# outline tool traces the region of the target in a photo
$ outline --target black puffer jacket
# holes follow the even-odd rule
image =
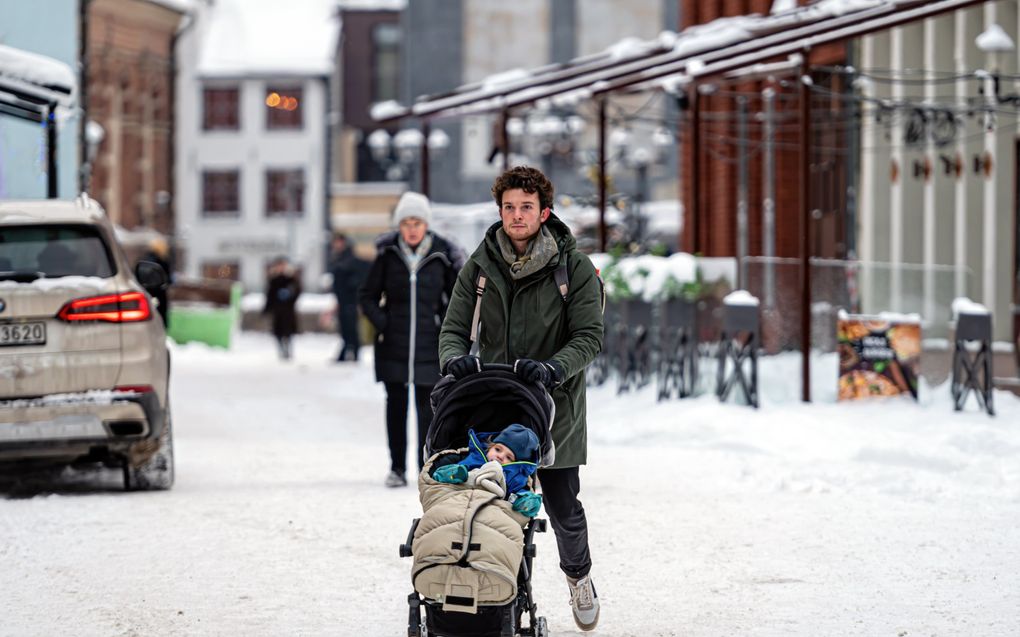
[[[362,311],[376,329],[375,352],[376,380],[383,382],[411,382],[422,385],[434,385],[440,377],[438,346],[438,335],[458,272],[465,259],[464,253],[440,236],[431,232],[432,246],[412,274],[400,251],[397,232],[381,235],[377,242],[378,254],[359,293],[359,303]]]

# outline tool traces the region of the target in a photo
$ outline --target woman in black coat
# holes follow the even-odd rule
[[[377,381],[383,382],[386,389],[386,416],[391,465],[385,484],[390,487],[405,486],[408,397],[409,386],[413,386],[418,420],[418,459],[419,471],[425,461],[423,448],[432,413],[429,396],[440,376],[438,346],[439,331],[458,272],[464,261],[463,253],[442,237],[428,230],[431,213],[429,200],[421,194],[408,192],[401,197],[394,212],[394,223],[399,230],[381,235],[377,241],[378,254],[359,293],[359,303],[362,311],[375,328],[375,369]]]
[[[263,312],[270,315],[272,332],[277,340],[280,359],[289,360],[292,354],[291,338],[298,330],[296,311],[296,302],[302,291],[300,281],[288,260],[284,258],[278,258],[269,267],[265,306]]]

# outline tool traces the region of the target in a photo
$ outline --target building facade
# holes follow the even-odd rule
[[[857,93],[871,104],[887,104],[887,109],[870,107],[861,121],[861,156],[859,257],[863,262],[875,264],[862,270],[861,291],[867,306],[920,314],[925,323],[944,324],[950,319],[952,299],[965,296],[986,306],[993,314],[995,339],[1010,340],[1011,307],[1018,302],[1018,223],[1017,172],[1020,147],[1016,102],[1003,101],[1020,93],[1015,79],[1002,79],[996,99],[993,73],[1016,76],[1019,62],[1015,45],[1019,34],[1017,1],[993,2],[866,38],[859,45]],[[978,37],[995,24],[1015,43],[1010,51],[983,51]]]
[[[177,131],[178,244],[183,256],[182,270],[186,276],[240,280],[248,290],[264,289],[268,262],[286,256],[300,269],[305,290],[318,289],[318,279],[324,269],[328,239],[327,201],[330,97],[329,87],[336,36],[331,2],[308,2],[292,8],[272,3],[225,0],[199,9],[195,27],[182,37],[178,60],[177,102],[180,114]]]
[[[89,118],[84,139],[85,148],[81,186],[102,204],[113,222],[127,229],[150,228],[164,234],[173,234],[174,189],[172,181],[174,101],[173,90],[174,74],[173,51],[177,31],[184,18],[184,4],[171,4],[146,0],[89,0],[87,4],[83,101]]]

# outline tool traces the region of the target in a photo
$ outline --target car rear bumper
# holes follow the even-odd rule
[[[0,460],[55,456],[70,456],[94,453],[97,447],[120,453],[138,441],[156,439],[162,432],[165,420],[165,413],[153,391],[133,392],[94,391],[36,398],[0,401]]]

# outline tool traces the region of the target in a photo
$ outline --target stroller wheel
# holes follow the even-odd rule
[[[545,617],[540,617],[536,619],[536,625],[534,631],[535,637],[549,637],[549,632],[546,619]]]

